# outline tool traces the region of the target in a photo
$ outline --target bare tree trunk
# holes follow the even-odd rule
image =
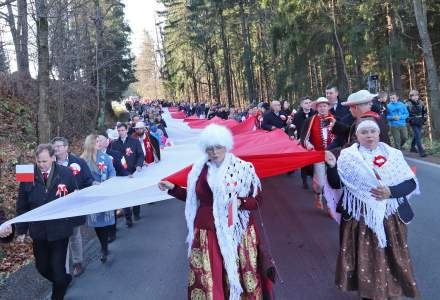
[[[208,65],[212,76],[213,94],[213,96],[216,102],[220,102],[220,95],[219,80],[214,58],[214,49],[210,46],[212,45],[208,45],[206,50],[207,54]],[[212,100],[211,98],[210,101]]]
[[[229,48],[225,32],[225,26],[226,26],[223,14],[223,9],[219,7],[218,12],[220,20],[220,36],[222,41],[223,47],[224,74],[225,80],[226,90],[226,94],[228,105],[231,106],[233,101],[232,96],[231,78],[230,71]],[[223,4],[218,4],[221,5]]]
[[[397,53],[398,53],[395,49],[399,47],[399,41],[397,35],[395,18],[390,11],[390,3],[386,2],[385,4],[386,6],[387,22],[389,42],[389,52],[391,72],[391,83],[393,89],[400,97],[403,91],[403,86],[401,76],[401,69],[400,58]]]
[[[421,0],[413,0],[414,10],[418,29],[421,42],[422,42],[423,53],[426,64],[425,64],[427,72],[428,82],[428,88],[430,96],[429,106],[430,108],[431,116],[436,116],[431,118],[434,138],[440,138],[440,117],[440,102],[439,81],[436,64],[434,58],[432,50],[432,46],[427,27],[427,18],[425,1]]]
[[[50,123],[48,109],[49,87],[49,58],[48,35],[49,31],[48,29],[47,6],[46,0],[36,0],[37,26],[37,36],[38,58],[38,81],[39,93],[38,116],[38,137],[40,143],[47,143],[50,139]]]
[[[193,88],[192,86],[193,91],[194,101],[197,102],[199,101],[198,89],[197,80],[195,72],[196,72],[195,67],[194,55],[193,57],[192,55],[191,66],[191,73],[189,74],[192,80],[192,82]]]
[[[16,55],[16,59],[17,69],[21,76],[30,77],[29,66],[28,43],[28,25],[27,20],[28,16],[27,1],[25,0],[17,0],[17,24],[14,15],[11,3],[8,3],[7,6],[8,14],[7,19],[13,40]]]
[[[252,103],[255,101],[254,78],[252,68],[252,55],[250,47],[249,38],[249,34],[247,26],[247,22],[246,17],[244,11],[244,0],[239,0],[239,11],[242,33],[243,55],[243,62],[245,69],[245,74],[247,86],[248,103]]]
[[[345,98],[349,94],[348,75],[346,69],[344,58],[344,53],[341,44],[339,40],[336,21],[336,15],[335,11],[336,9],[335,4],[333,0],[331,2],[331,9],[333,25],[333,33],[334,35],[333,44],[335,52],[336,69],[337,75],[337,83],[340,95]]]
[[[104,93],[105,80],[105,76],[103,70],[102,65],[104,61],[103,56],[104,39],[103,38],[103,18],[101,9],[100,4],[100,0],[96,0],[94,1],[96,17],[95,15],[96,37],[95,62],[96,66],[96,92],[98,107],[97,111],[96,124],[98,129],[103,129],[105,121],[105,105],[106,101]]]

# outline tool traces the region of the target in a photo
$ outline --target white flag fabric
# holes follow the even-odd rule
[[[161,161],[143,168],[141,172],[135,173],[133,178],[125,177],[114,177],[104,182],[67,195],[14,218],[2,224],[1,227],[14,223],[39,221],[72,217],[84,215],[154,202],[160,201],[173,198],[165,192],[159,190],[158,186],[158,182],[162,179],[192,164],[204,155],[198,146],[197,142],[200,129],[192,129],[182,120],[172,119],[166,109],[163,116],[167,123],[167,131],[173,142],[171,147],[165,147],[161,154]]]

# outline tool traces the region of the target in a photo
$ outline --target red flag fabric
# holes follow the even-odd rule
[[[269,132],[262,130],[258,130],[248,133],[238,134],[234,136],[234,147],[232,152],[243,160],[251,162],[254,166],[259,177],[262,178],[283,174],[314,163],[320,162],[324,160],[324,151],[308,151],[301,147],[296,140],[292,140],[281,130],[276,130]],[[191,169],[191,165],[169,176],[164,179],[180,186],[186,186],[187,175]]]
[[[173,118],[178,119],[182,119],[186,118],[186,114],[184,112],[180,111],[176,112],[172,112],[171,115]]]
[[[204,119],[191,121],[188,124],[189,127],[195,129],[201,129],[206,127],[211,124],[215,124],[222,125],[229,128],[233,128],[235,126],[239,125],[240,123],[235,120],[230,119],[228,120],[224,120],[216,116],[209,120]]]
[[[251,116],[246,119],[246,120],[231,128],[230,129],[233,135],[248,133],[254,131],[256,128],[256,118],[255,116]]]
[[[178,107],[169,107],[168,110],[170,113],[173,112],[178,112],[179,111]]]
[[[195,115],[194,115],[184,118],[184,122],[191,122],[197,120],[201,120],[200,118]]]

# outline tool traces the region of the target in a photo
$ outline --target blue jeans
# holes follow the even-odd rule
[[[422,126],[412,125],[411,126],[413,133],[413,137],[411,145],[411,148],[416,148],[416,146],[418,151],[421,155],[424,151],[423,146],[421,141],[422,133]]]

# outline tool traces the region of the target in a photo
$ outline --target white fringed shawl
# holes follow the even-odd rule
[[[358,144],[356,143],[348,148],[342,150],[337,163],[338,173],[344,186],[343,202],[342,203],[345,210],[358,222],[363,215],[366,224],[376,235],[381,248],[386,247],[387,241],[383,223],[384,219],[396,212],[402,199],[388,199],[381,201],[377,201],[371,194],[370,190],[379,186],[379,185],[392,186],[399,184],[407,180],[412,179],[416,180],[417,186],[416,190],[406,197],[408,198],[414,194],[419,194],[418,184],[414,174],[406,162],[401,151],[393,148],[384,143],[379,143],[378,148],[379,152],[388,160],[380,167],[374,167],[381,179],[380,183],[376,176],[371,166],[371,162],[366,162],[358,148]]]
[[[191,248],[194,237],[194,221],[199,203],[195,192],[196,183],[205,164],[208,164],[208,173],[207,180],[213,194],[213,213],[217,238],[223,259],[225,269],[227,273],[230,289],[230,300],[238,300],[243,291],[238,272],[238,247],[241,241],[242,237],[248,226],[249,216],[249,211],[245,210],[238,210],[237,205],[237,197],[247,197],[251,192],[251,187],[253,187],[252,194],[254,198],[261,189],[261,184],[259,179],[252,164],[244,161],[238,158],[231,153],[227,153],[223,162],[218,168],[210,163],[206,158],[194,164],[191,171],[188,176],[187,193],[185,212],[188,230],[187,242],[188,244],[188,256],[191,256]],[[233,225],[228,227],[228,208],[231,203],[233,206]]]

